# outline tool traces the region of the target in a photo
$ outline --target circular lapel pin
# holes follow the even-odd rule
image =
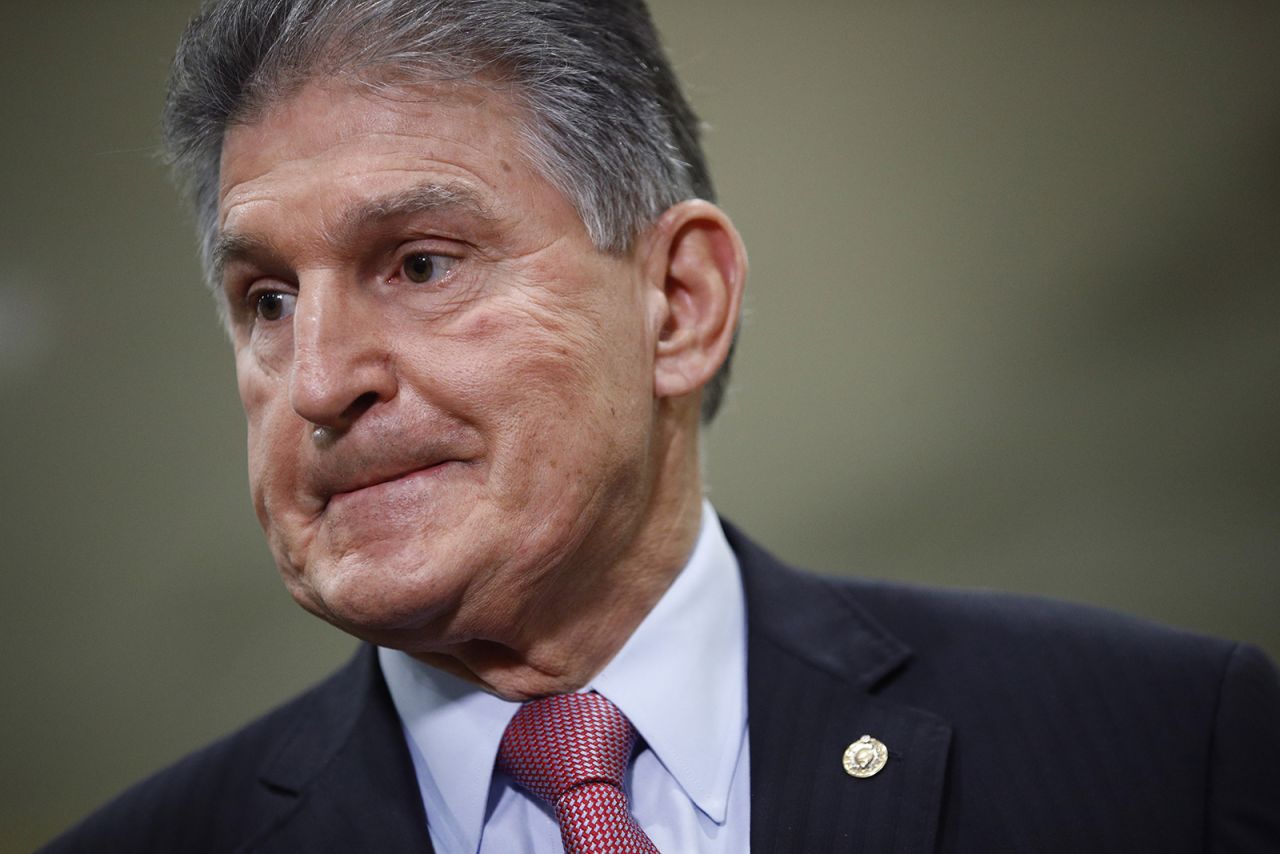
[[[888,758],[888,749],[883,743],[869,735],[863,735],[859,740],[849,745],[843,755],[842,763],[845,771],[851,776],[859,778],[866,778],[876,775],[885,765]]]

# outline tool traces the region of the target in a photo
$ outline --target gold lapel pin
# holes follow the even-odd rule
[[[860,739],[849,745],[843,754],[842,763],[844,770],[851,776],[858,778],[867,778],[873,776],[883,769],[888,759],[888,749],[883,743],[869,735],[863,735]]]

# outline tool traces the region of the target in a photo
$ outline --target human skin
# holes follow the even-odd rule
[[[491,87],[441,84],[379,91],[338,80],[317,81],[225,134],[219,195],[220,267],[246,420],[253,503],[286,586],[303,607],[362,639],[401,649],[513,699],[574,690],[605,665],[682,568],[698,528],[701,490],[697,446],[699,392],[728,352],[745,274],[745,256],[733,226],[715,206],[692,200],[669,209],[623,256],[597,251],[575,209],[523,156],[519,106]]]

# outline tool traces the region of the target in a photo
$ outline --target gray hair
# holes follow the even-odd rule
[[[714,190],[700,145],[698,120],[679,88],[643,0],[210,0],[192,20],[180,42],[170,75],[163,121],[165,150],[195,209],[206,276],[212,277],[212,252],[217,239],[217,199],[222,141],[229,126],[254,122],[269,106],[295,93],[310,79],[344,76],[377,86],[445,79],[475,81],[508,89],[531,117],[521,140],[532,163],[574,205],[595,245],[604,252],[626,253],[637,235],[671,205],[693,197],[714,201]],[[702,419],[709,422],[719,407],[729,372],[729,359],[704,389]]]

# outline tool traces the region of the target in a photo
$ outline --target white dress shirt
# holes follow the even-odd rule
[[[637,728],[642,741],[624,783],[635,818],[662,853],[711,852],[739,854],[749,850],[749,766],[746,709],[745,612],[737,562],[710,504],[704,501],[700,534],[686,567],[610,663],[582,690],[595,690],[615,703]],[[438,854],[509,854],[564,851],[552,810],[527,794],[494,767],[499,740],[519,704],[502,700],[470,683],[423,664],[400,652],[380,647],[379,661],[404,728],[426,811],[431,839]]]

